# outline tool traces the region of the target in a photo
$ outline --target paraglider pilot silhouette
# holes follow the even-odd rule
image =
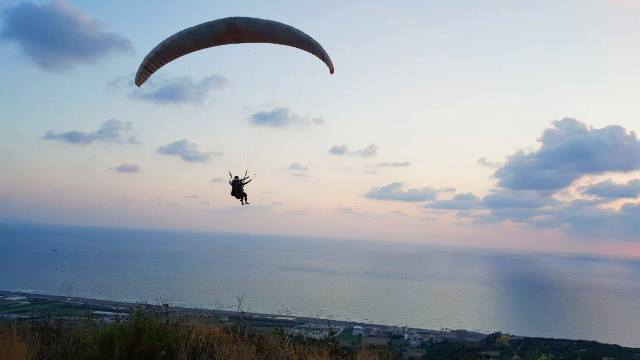
[[[251,179],[246,175],[241,179],[237,176],[234,177],[229,171],[230,178],[229,183],[232,187],[231,196],[232,196],[240,200],[242,205],[249,204],[247,195],[244,190],[244,186],[251,182],[254,179]]]

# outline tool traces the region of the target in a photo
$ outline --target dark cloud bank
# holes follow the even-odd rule
[[[553,122],[553,127],[545,130],[539,141],[541,145],[539,150],[529,153],[521,151],[509,157],[506,163],[493,174],[498,180],[499,186],[513,190],[542,190],[553,191],[568,187],[577,179],[586,175],[596,175],[608,172],[629,172],[640,168],[640,143],[633,132],[629,132],[619,126],[608,126],[600,129],[590,128],[574,119],[566,118]]]
[[[593,128],[570,117],[553,122],[551,127],[545,130],[539,140],[539,149],[530,152],[519,151],[508,157],[504,164],[490,164],[498,167],[493,175],[498,185],[485,196],[481,198],[469,193],[459,193],[448,199],[437,199],[437,195],[427,191],[417,196],[411,196],[422,192],[402,190],[400,182],[371,190],[366,196],[373,199],[408,201],[428,201],[424,207],[433,210],[457,211],[462,216],[471,216],[475,221],[484,223],[509,222],[540,228],[560,229],[574,233],[585,239],[607,239],[610,235],[620,239],[637,240],[640,235],[640,206],[637,202],[640,195],[640,179],[634,179],[621,183],[608,180],[590,184],[576,189],[574,183],[579,179],[611,173],[622,174],[640,170],[640,144],[635,133],[618,126]],[[567,200],[558,194],[571,189],[579,195],[572,200]],[[620,206],[602,206],[616,200],[625,202]]]

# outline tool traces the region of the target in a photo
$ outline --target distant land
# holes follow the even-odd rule
[[[28,324],[45,324],[64,323],[72,327],[89,322],[106,327],[130,321],[132,314],[142,311],[158,319],[162,319],[179,324],[204,323],[231,329],[247,329],[253,334],[285,336],[305,344],[333,344],[346,359],[363,349],[370,349],[371,353],[383,352],[385,356],[376,358],[404,358],[447,359],[451,358],[492,359],[640,359],[640,349],[600,343],[593,341],[524,337],[502,333],[484,334],[472,331],[447,329],[435,330],[374,324],[278,314],[263,314],[243,311],[241,297],[236,311],[174,307],[167,304],[146,304],[38,294],[0,290],[0,336],[3,328]]]

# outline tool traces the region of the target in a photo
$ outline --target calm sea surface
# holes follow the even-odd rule
[[[589,339],[640,347],[640,261],[601,258],[542,255],[518,255],[485,251],[435,248],[424,246],[284,237],[183,232],[126,230],[80,227],[0,224],[0,289],[129,301],[166,302],[181,306],[212,308],[234,308],[236,296],[245,294],[245,304],[250,312],[287,313],[429,328],[460,328],[488,332],[498,330],[521,335]]]

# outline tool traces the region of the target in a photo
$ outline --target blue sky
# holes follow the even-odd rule
[[[0,1],[0,96],[2,108],[0,119],[0,217],[77,224],[299,234],[539,250],[640,255],[637,201],[640,144],[634,132],[640,127],[636,97],[640,6],[630,0],[554,2],[472,1],[236,2],[190,1],[188,6],[171,1],[137,2]],[[139,90],[132,85],[132,77],[144,55],[160,41],[183,28],[225,16],[252,16],[282,21],[303,30],[323,44],[335,63],[336,75],[329,75],[322,62],[299,50],[271,45],[226,46],[191,54],[162,68]],[[243,173],[246,167],[258,178],[247,188],[253,206],[241,208],[228,194],[227,171]]]

